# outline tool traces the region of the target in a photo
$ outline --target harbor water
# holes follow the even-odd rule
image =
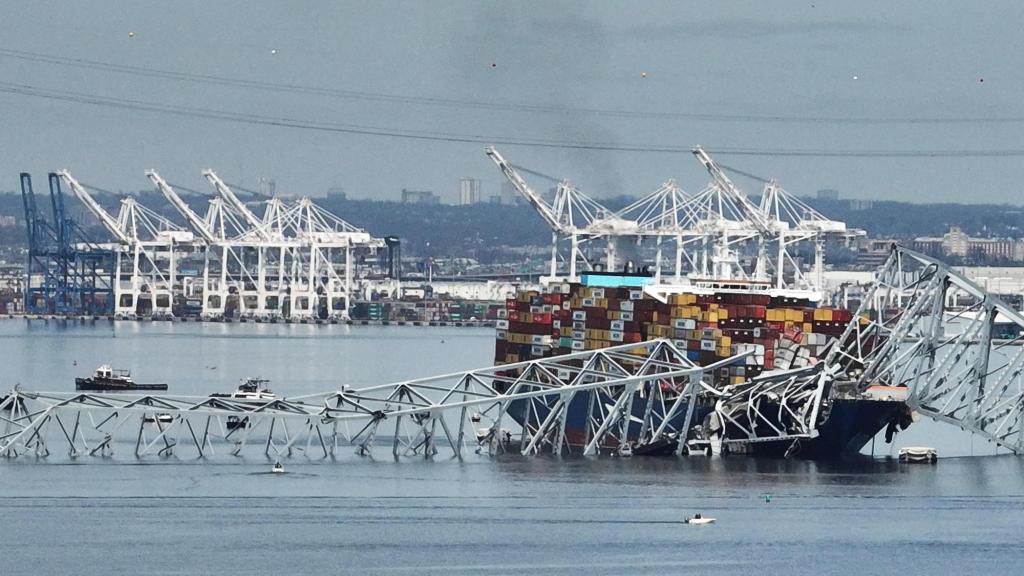
[[[294,458],[285,461],[286,474],[270,474],[272,462],[262,458],[204,460],[55,458],[46,464],[27,458],[0,462],[0,553],[2,573],[135,574],[279,573],[286,574],[678,574],[684,572],[719,574],[783,573],[788,574],[1016,574],[1024,558],[1019,542],[1024,525],[1024,460],[1010,455],[942,458],[937,465],[902,465],[891,459],[833,463],[725,458],[570,458],[468,455],[464,460],[367,458],[347,452],[334,461]],[[139,382],[168,382],[171,395],[231,391],[242,376],[268,377],[275,392],[290,395],[398,380],[490,365],[494,332],[486,329],[444,328],[78,322],[6,320],[0,323],[0,344],[4,351],[0,386],[66,391],[102,362],[130,369]],[[679,521],[697,512],[718,519],[712,526],[686,526]],[[910,429],[932,439],[938,427],[921,422]]]

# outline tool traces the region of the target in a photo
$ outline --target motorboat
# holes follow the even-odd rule
[[[898,453],[898,458],[900,462],[915,463],[929,463],[933,464],[937,462],[937,450],[932,447],[902,447]]]
[[[172,423],[174,418],[171,414],[163,413],[157,414],[148,414],[144,415],[143,420],[146,423],[150,423],[154,424],[158,423],[163,424],[168,424]]]
[[[98,367],[91,377],[75,378],[76,390],[83,391],[147,391],[154,390],[161,391],[169,389],[167,384],[141,384],[134,382],[129,371],[122,369],[113,369],[108,363]]]
[[[712,524],[717,520],[714,518],[708,518],[698,514],[691,518],[687,517],[684,521],[685,524],[697,525],[701,525]]]
[[[252,402],[267,402],[278,399],[278,396],[271,391],[267,385],[270,380],[259,378],[245,378],[234,392],[229,394],[217,393],[211,394],[212,397],[227,398],[234,400]]]

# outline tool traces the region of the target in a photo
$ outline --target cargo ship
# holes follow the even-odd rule
[[[656,338],[669,339],[693,364],[705,366],[737,354],[750,353],[740,364],[718,369],[713,375],[714,386],[739,385],[763,374],[809,367],[819,362],[854,318],[849,310],[818,305],[808,298],[771,289],[767,283],[711,281],[667,289],[641,274],[583,273],[580,281],[551,283],[538,290],[521,291],[507,301],[497,320],[495,364],[503,364],[640,342]],[[882,428],[910,425],[905,403],[890,396],[876,396],[834,383],[824,398],[818,435],[795,443],[791,440],[728,444],[724,449],[765,456],[827,459],[857,454]],[[657,446],[637,446],[634,454],[675,454],[678,442],[688,443],[686,449],[709,447],[709,430],[718,429],[723,436],[730,436],[730,424],[715,421],[714,401],[706,400],[694,407],[693,426],[685,438],[660,439]],[[585,446],[588,400],[581,397],[571,401],[566,418],[565,440],[571,448]],[[645,402],[633,401],[629,438],[639,437]],[[525,401],[509,405],[508,413],[521,425],[525,422]],[[681,415],[673,424],[678,430],[683,424]]]

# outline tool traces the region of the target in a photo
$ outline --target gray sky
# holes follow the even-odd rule
[[[411,97],[414,101],[277,91],[186,81],[30,61],[0,51],[0,83],[144,102],[394,130],[577,142],[768,150],[1024,150],[1024,3],[1018,2],[494,2],[89,2],[6,2],[0,5],[1,49],[235,79]],[[342,186],[354,198],[397,199],[401,188],[432,189],[453,202],[460,176],[482,178],[485,196],[497,193],[500,173],[482,153],[483,144],[424,141],[237,123],[83,104],[0,92],[0,189],[16,189],[18,171],[43,172],[67,166],[84,182],[115,190],[147,187],[143,169],[155,167],[170,181],[206,190],[198,171],[213,166],[226,180],[255,186],[259,175],[276,178],[279,191],[321,195],[331,186]],[[785,188],[800,195],[835,187],[846,197],[1021,203],[1024,157],[910,158],[722,156],[720,162],[758,174],[778,177]],[[498,146],[511,161],[552,175],[568,177],[593,196],[645,193],[670,177],[696,193],[708,179],[689,154],[530,148]],[[428,104],[422,98],[513,104],[500,109]],[[864,118],[947,119],[923,122],[864,122]],[[586,113],[582,109],[619,110],[640,114]],[[1003,122],[962,121],[976,118],[1009,118]],[[757,184],[737,179],[748,190]]]

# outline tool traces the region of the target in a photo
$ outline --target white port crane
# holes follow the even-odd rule
[[[576,188],[566,179],[558,183],[552,203],[548,202],[531,188],[512,165],[493,147],[488,147],[484,151],[502,171],[513,186],[533,206],[552,229],[552,248],[550,266],[550,278],[557,278],[558,246],[561,238],[567,238],[570,245],[567,259],[569,266],[569,278],[578,278],[578,263],[592,267],[581,249],[582,244],[600,238],[606,239],[605,258],[606,270],[616,269],[616,252],[614,238],[622,236],[639,236],[641,231],[636,221],[627,220],[586,195]]]
[[[653,192],[617,212],[612,212],[563,181],[559,185],[553,202],[549,203],[532,189],[514,167],[491,146],[485,151],[513,185],[539,213],[552,229],[552,255],[549,279],[556,279],[559,240],[568,237],[571,246],[568,258],[570,279],[577,278],[577,261],[587,262],[579,248],[582,242],[603,238],[608,244],[606,262],[609,270],[615,267],[615,241],[629,236],[639,242],[652,237],[656,240],[655,273],[658,284],[666,280],[662,275],[662,247],[667,238],[675,242],[675,284],[683,283],[682,272],[685,264],[695,273],[689,280],[704,283],[725,280],[746,282],[751,281],[765,289],[799,292],[806,297],[819,298],[823,286],[824,240],[827,235],[850,237],[864,232],[847,230],[845,223],[829,219],[783,189],[773,180],[767,181],[759,204],[753,203],[701,146],[690,150],[711,175],[711,183],[697,195],[689,195],[670,180]],[[801,242],[815,240],[815,258],[810,275],[804,272],[790,249]],[[752,271],[745,267],[740,257],[752,243],[756,254]],[[768,246],[774,243],[778,249],[774,260],[768,256]]]
[[[267,233],[262,222],[234,193],[217,175],[212,169],[204,169],[202,174],[214,187],[219,195],[227,202],[231,209],[238,213],[248,224],[251,228],[253,234],[263,240],[271,240],[271,235]]]
[[[117,242],[114,293],[114,311],[117,316],[134,316],[140,312],[140,304],[148,299],[153,316],[172,316],[173,297],[179,288],[176,265],[178,253],[182,247],[189,253],[196,247],[194,235],[138,203],[133,197],[122,198],[117,218],[112,217],[65,168],[57,173],[79,199],[100,221]]]

